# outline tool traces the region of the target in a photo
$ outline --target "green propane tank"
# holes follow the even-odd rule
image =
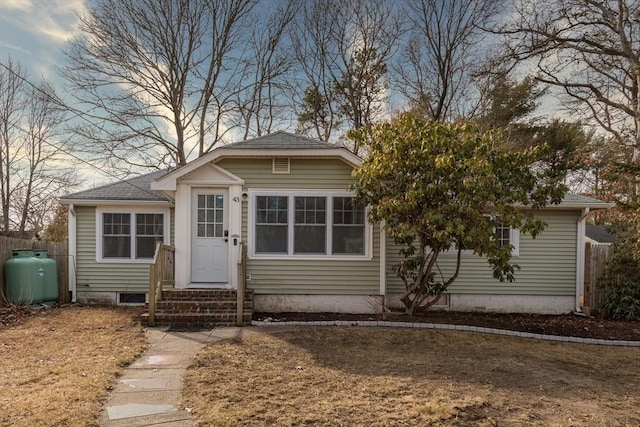
[[[34,257],[39,260],[41,269],[38,270],[38,274],[42,275],[43,283],[43,301],[57,301],[59,294],[58,290],[56,261],[53,259],[48,257],[48,251],[43,249],[36,249],[34,252]]]
[[[42,274],[44,273],[40,260],[34,257],[34,251],[30,249],[18,249],[13,251],[13,257],[6,261],[4,268],[7,294],[7,298],[10,303],[21,304],[37,304],[44,301],[44,282]]]

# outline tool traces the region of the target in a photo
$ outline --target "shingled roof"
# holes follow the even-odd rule
[[[615,243],[617,239],[615,235],[609,232],[607,226],[601,225],[586,224],[586,228],[585,233],[588,238],[596,242],[601,243]]]
[[[150,187],[151,182],[167,174],[170,170],[162,170],[125,180],[70,194],[62,197],[61,201],[67,201],[72,202],[75,200],[102,200],[107,201],[112,200],[123,201],[170,201],[162,192],[151,190]]]
[[[610,203],[600,200],[589,197],[571,193],[567,193],[562,200],[562,204],[592,204],[596,205],[600,204],[605,205],[610,205]]]
[[[340,148],[332,144],[282,131],[278,131],[273,133],[243,141],[233,143],[223,146],[226,148],[249,149],[317,149]]]

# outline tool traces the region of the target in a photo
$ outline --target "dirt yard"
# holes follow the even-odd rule
[[[640,426],[640,349],[565,344],[464,332],[402,329],[387,329],[348,327],[306,328],[266,327],[267,333],[257,333],[245,328],[242,340],[211,345],[197,356],[186,377],[183,406],[191,409],[195,419],[203,425],[228,426],[291,426],[295,425],[346,426],[522,426]]]
[[[68,307],[33,311],[12,307],[0,307],[0,426],[95,426],[104,401],[122,367],[133,361],[146,347],[146,340],[137,318],[139,311],[110,308]]]

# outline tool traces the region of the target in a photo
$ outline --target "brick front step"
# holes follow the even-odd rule
[[[155,320],[155,326],[171,326],[194,327],[205,327],[226,326],[236,326],[236,313],[199,314],[189,313],[156,313]],[[245,312],[243,315],[243,321],[246,325],[251,323],[252,313]],[[141,324],[146,327],[148,323],[148,314],[144,313],[141,317]]]
[[[237,309],[237,296],[235,290],[206,289],[169,289],[162,292],[162,299],[158,302],[155,315],[155,326],[201,327],[232,326],[236,325]],[[253,312],[253,291],[246,291],[243,306],[243,320],[246,324],[250,323]],[[141,318],[141,323],[146,326],[148,322],[148,314],[144,313]]]
[[[209,301],[205,302],[199,301],[166,301],[164,300],[157,303],[157,312],[185,312],[208,313],[222,312],[225,311],[235,312],[237,308],[237,305],[235,301]],[[252,301],[245,301],[244,306],[244,310],[252,310]]]
[[[167,289],[162,291],[163,300],[231,300],[236,301],[236,290],[210,289]],[[253,290],[245,290],[245,301],[253,299]]]

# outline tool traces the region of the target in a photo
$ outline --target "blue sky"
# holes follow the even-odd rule
[[[39,80],[41,75],[53,81],[57,87],[61,84],[56,68],[64,63],[61,48],[77,29],[77,21],[76,14],[84,11],[84,0],[0,0],[0,60],[4,62],[9,57],[23,65],[31,76],[31,80]]]
[[[82,14],[85,9],[86,0],[0,0],[0,62],[5,63],[9,57],[15,62],[20,63],[27,72],[31,81],[35,83],[43,77],[52,82],[59,94],[64,98],[64,81],[58,73],[58,68],[64,65],[64,57],[61,51],[67,40],[74,36],[77,29],[77,14]],[[101,174],[95,167],[85,164],[78,167],[84,187],[98,185],[114,180],[114,176]]]

